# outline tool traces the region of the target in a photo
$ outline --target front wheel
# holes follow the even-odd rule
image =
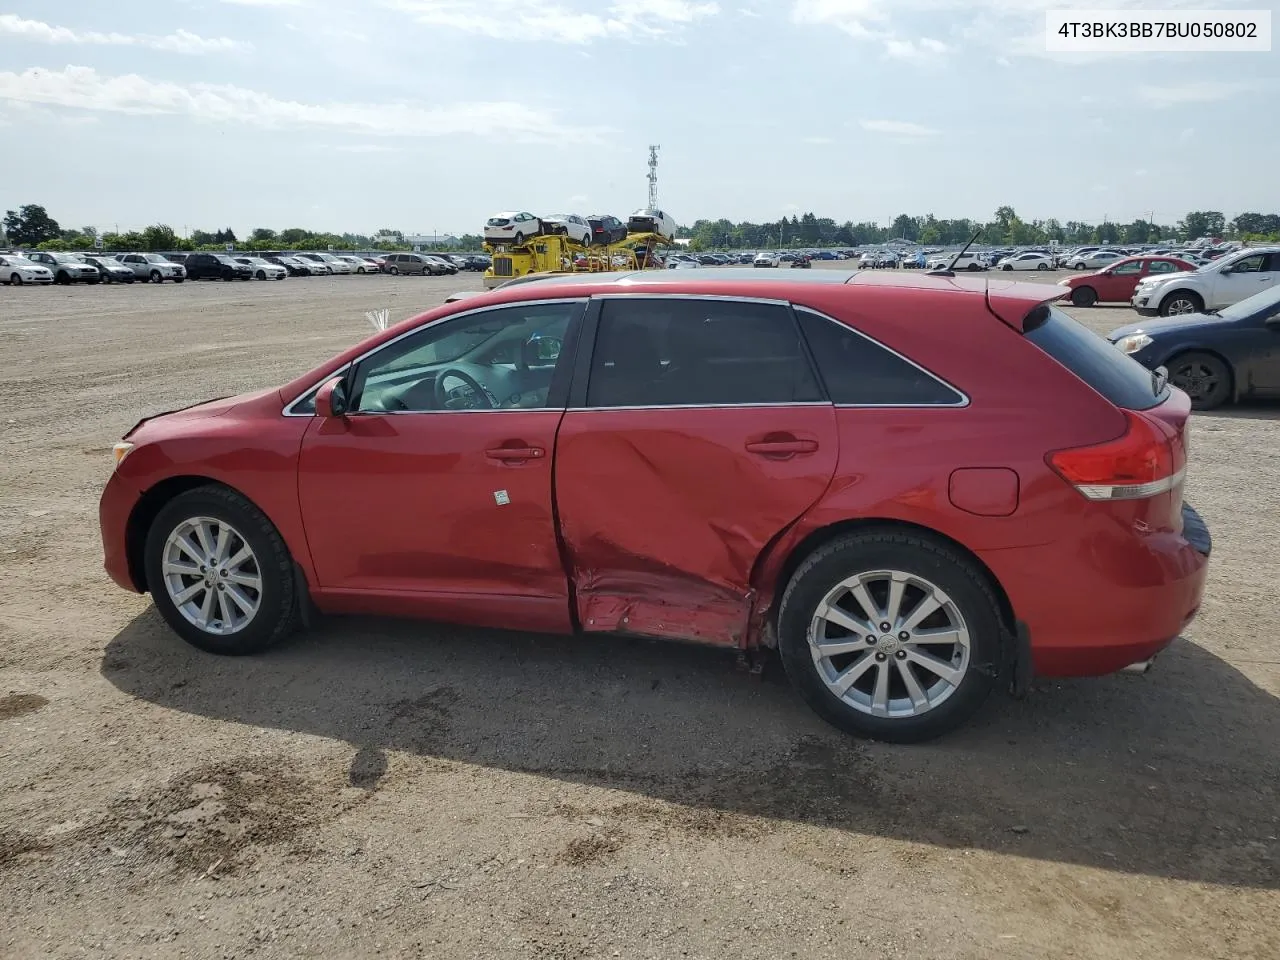
[[[1005,264],[1001,269],[1007,272],[1011,272],[1013,269],[1012,265]]]
[[[969,271],[977,271],[981,269],[980,265],[976,263],[971,263],[967,266]]]
[[[153,283],[159,284],[163,282],[163,276],[157,269],[150,272],[150,281]]]
[[[513,238],[513,245],[518,246],[523,245],[525,238],[523,233],[517,232]]]
[[[1080,307],[1091,307],[1097,302],[1098,298],[1096,291],[1092,288],[1087,286],[1072,289],[1071,298],[1073,305]]]
[[[892,742],[907,743],[932,739],[963,725],[983,703],[1001,669],[1002,630],[998,604],[987,581],[976,565],[949,545],[906,531],[883,529],[844,536],[818,549],[798,567],[783,595],[778,614],[778,642],[786,672],[810,706],[827,721],[851,734]]]
[[[1231,370],[1223,360],[1212,354],[1193,352],[1174,357],[1167,365],[1170,381],[1189,395],[1193,410],[1210,410],[1222,405],[1230,399],[1233,383]]]
[[[232,655],[257,653],[289,633],[295,625],[298,600],[290,555],[276,528],[254,504],[228,488],[210,485],[193,489],[174,498],[159,511],[147,534],[145,549],[146,579],[155,604],[170,626],[187,642],[208,652]]]
[[[1161,303],[1159,310],[1161,316],[1180,316],[1203,312],[1203,301],[1197,294],[1187,291],[1176,291],[1166,297]]]
[[[17,273],[13,273],[10,278],[10,282],[12,285],[19,286],[23,285],[24,281],[21,275]]]
[[[266,281],[266,275],[265,271],[259,270],[256,274],[256,279],[262,281]]]

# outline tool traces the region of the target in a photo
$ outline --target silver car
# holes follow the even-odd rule
[[[156,283],[161,283],[168,279],[181,284],[186,278],[185,268],[157,253],[129,253],[117,255],[115,259],[131,270],[136,278]]]
[[[79,255],[68,253],[54,253],[38,251],[27,254],[28,259],[49,269],[54,277],[54,282],[58,284],[70,284],[80,282],[97,283],[101,282],[101,275],[98,269],[80,259]]]

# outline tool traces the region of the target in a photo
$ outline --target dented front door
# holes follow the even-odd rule
[[[562,536],[573,575],[578,619],[586,631],[615,631],[736,646],[745,634],[752,603],[751,574],[765,546],[822,496],[833,475],[838,455],[834,411],[808,372],[789,309],[779,305],[736,306],[729,301],[654,303],[649,311],[629,297],[602,305],[590,372],[591,386],[564,416],[557,441],[556,494]]]

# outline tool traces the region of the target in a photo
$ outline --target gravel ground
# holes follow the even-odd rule
[[[561,639],[370,619],[335,620],[258,659],[216,659],[182,645],[161,626],[147,599],[118,591],[102,573],[96,507],[115,439],[143,414],[284,381],[368,333],[363,311],[386,306],[398,320],[481,281],[475,274],[448,280],[368,277],[99,288],[0,288],[0,438],[0,957],[200,957],[753,958],[859,956],[883,958],[1274,958],[1280,955],[1280,725],[1276,539],[1280,531],[1280,408],[1255,406],[1196,418],[1188,496],[1212,527],[1216,546],[1202,615],[1146,676],[1043,684],[1023,703],[996,696],[971,726],[942,742],[904,749],[847,740],[813,717],[774,670],[750,679],[722,652],[614,638]],[[1125,307],[1072,311],[1100,332],[1131,319]]]

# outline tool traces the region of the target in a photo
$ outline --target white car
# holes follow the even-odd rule
[[[273,263],[261,257],[248,256],[234,257],[237,262],[247,265],[254,271],[254,278],[260,280],[283,280],[289,275],[286,267]]]
[[[20,255],[9,254],[0,256],[0,282],[9,285],[21,285],[25,283],[52,284],[54,280],[51,270]]]
[[[860,268],[874,268],[880,255],[876,252],[865,252],[858,258],[858,264]]]
[[[754,257],[752,262],[754,268],[776,268],[780,267],[781,259],[781,254],[774,252],[761,252]]]
[[[973,271],[988,270],[989,266],[979,253],[968,252],[957,259],[952,269],[956,271],[961,270]],[[944,254],[926,261],[926,268],[931,270],[947,268],[956,254]]]
[[[526,240],[541,235],[546,231],[540,218],[528,212],[502,212],[495,215],[487,220],[484,229],[484,240],[495,243],[520,245]]]
[[[666,265],[668,269],[696,269],[701,267],[700,263],[693,259],[682,255],[673,255],[667,259]]]
[[[628,221],[627,228],[629,234],[643,233],[653,233],[668,239],[673,239],[676,231],[675,219],[663,211],[656,209],[641,209],[632,214]]]
[[[592,237],[592,228],[583,217],[572,214],[553,214],[541,219],[547,233],[560,234],[579,244],[589,245]]]
[[[1131,305],[1142,316],[1177,316],[1224,308],[1280,284],[1280,247],[1247,248],[1219,258],[1193,272],[1181,272],[1150,277],[1139,282],[1131,298]]]
[[[1005,271],[1013,271],[1032,270],[1045,271],[1054,268],[1053,258],[1047,254],[1028,252],[1003,258],[995,264],[996,268]]]
[[[1076,270],[1094,270],[1109,266],[1127,255],[1110,250],[1099,250],[1081,255],[1073,255],[1063,262],[1063,266]]]
[[[348,263],[351,267],[353,273],[360,274],[376,273],[380,272],[376,264],[364,258],[352,255],[343,255],[336,258]]]

